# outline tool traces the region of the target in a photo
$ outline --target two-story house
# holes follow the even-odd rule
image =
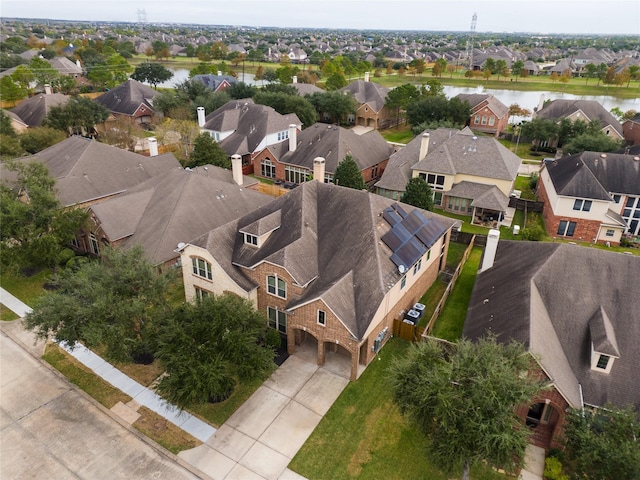
[[[369,72],[365,72],[364,80],[357,80],[344,87],[340,91],[353,97],[358,103],[356,114],[347,118],[349,123],[361,126],[371,127],[375,129],[386,128],[390,120],[394,118],[393,112],[386,107],[386,102],[389,89],[373,82],[369,81]]]
[[[124,118],[130,121],[138,124],[149,123],[154,119],[155,113],[153,105],[153,99],[159,92],[150,87],[132,79],[128,79],[126,82],[104,93],[95,99],[97,103],[101,104],[109,110],[113,118]]]
[[[181,251],[186,300],[213,293],[232,292],[253,302],[256,308],[265,313],[265,322],[285,336],[289,353],[293,355],[300,344],[310,345],[317,350],[317,364],[324,364],[329,351],[350,358],[352,380],[356,380],[391,335],[393,320],[399,317],[421,297],[444,267],[453,220],[369,193],[312,180],[255,211],[190,241]],[[315,159],[319,169],[324,160]]]
[[[282,115],[277,112],[271,107],[255,104],[251,98],[237,100],[232,100],[209,114],[205,116],[204,107],[197,107],[198,121],[201,132],[207,132],[229,156],[240,155],[242,159],[243,171],[245,175],[253,173],[253,167],[252,160],[255,155],[269,145],[285,141],[289,136],[289,125],[295,125],[299,131],[302,127],[301,122],[295,113]]]
[[[592,152],[584,152],[579,154],[564,157],[553,162],[545,164],[541,170],[538,186],[538,197],[545,204],[543,214],[547,231],[550,235],[592,242],[618,244],[624,233],[634,236],[640,235],[640,157],[632,155]]]
[[[507,126],[509,117],[509,108],[491,94],[486,94],[475,93],[471,94],[458,94],[457,96],[460,100],[468,102],[471,107],[471,115],[467,124],[471,129],[479,132],[488,133],[498,137],[504,132]]]
[[[360,136],[351,130],[339,126],[317,123],[298,133],[296,125],[291,125],[288,140],[268,146],[253,158],[253,170],[256,175],[270,179],[298,184],[308,180],[314,172],[313,158],[323,157],[325,161],[324,181],[333,183],[335,170],[348,154],[357,162],[366,184],[371,184],[377,181],[383,173],[393,149],[377,131],[370,131]]]

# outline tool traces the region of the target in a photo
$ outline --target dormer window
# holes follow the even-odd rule
[[[607,356],[609,355],[600,354],[599,353],[596,365],[596,369],[606,370],[609,363],[611,357]]]
[[[591,342],[591,370],[602,373],[609,374],[614,363],[615,359],[620,357],[620,353],[618,347],[613,325],[608,316],[601,306],[589,320],[589,330]]]
[[[246,233],[244,235],[244,243],[248,245],[254,246],[258,246],[258,236]]]

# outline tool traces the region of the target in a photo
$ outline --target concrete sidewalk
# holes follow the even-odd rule
[[[20,317],[24,317],[28,313],[32,312],[32,309],[14,296],[2,288],[0,288],[0,303],[12,311]]]

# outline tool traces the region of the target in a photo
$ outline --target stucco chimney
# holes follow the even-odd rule
[[[149,137],[151,138],[148,138],[149,152],[151,157],[159,156],[158,155],[158,150],[157,139],[153,137]]]
[[[233,178],[234,182],[238,185],[243,185],[242,162],[242,157],[237,154],[231,156],[232,170]]]
[[[423,160],[426,156],[428,152],[429,146],[430,134],[425,132],[422,136],[421,140],[419,157],[419,161]]]
[[[370,80],[370,71],[369,73],[368,71],[364,73],[364,80],[365,82],[369,82]]]
[[[52,94],[52,89],[50,84],[45,84],[44,87],[45,94],[48,95]]]
[[[76,63],[76,64],[78,68],[82,68],[79,58],[78,60],[77,58]]]
[[[217,71],[217,75],[220,76],[222,76],[222,71]]]
[[[541,94],[539,102],[537,109],[537,113],[538,112],[544,107],[545,95],[543,94]]]
[[[498,244],[500,237],[500,231],[495,229],[491,229],[488,234],[487,241],[484,253],[482,265],[480,272],[482,272],[492,267],[494,263],[497,250]]]
[[[289,128],[289,150],[290,152],[294,152],[296,150],[297,146],[297,128],[295,124],[290,124],[288,128]]]
[[[314,180],[324,183],[325,173],[325,159],[322,157],[315,157],[313,163],[314,164],[313,171],[313,176]]]
[[[198,127],[203,128],[206,122],[205,119],[205,111],[204,107],[200,106],[201,107],[197,107],[197,113]]]
[[[292,75],[292,82],[293,84],[297,84],[298,82],[297,83],[298,78],[295,74],[293,77]]]

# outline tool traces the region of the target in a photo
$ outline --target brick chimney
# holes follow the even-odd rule
[[[158,156],[158,148],[157,139],[153,137],[149,137],[151,138],[148,138],[148,142],[150,157],[153,157]]]
[[[231,156],[232,169],[233,179],[236,184],[241,186],[243,184],[242,163],[242,157],[237,154]]]
[[[365,82],[369,82],[370,80],[370,71],[369,73],[368,71],[364,73],[364,80]]]
[[[429,133],[425,132],[422,136],[421,140],[419,157],[419,161],[423,160],[426,156],[428,152],[430,135]]]
[[[198,127],[203,128],[206,122],[205,119],[205,111],[204,107],[200,106],[201,107],[197,107],[197,113]]]
[[[491,229],[488,234],[483,259],[482,266],[480,272],[490,269],[494,263],[497,250],[498,244],[500,237],[500,231],[495,229]]]
[[[297,128],[295,124],[290,124],[288,128],[289,128],[289,151],[292,152],[296,151],[297,145]]]
[[[314,180],[324,183],[325,175],[325,159],[322,157],[315,157],[313,163],[314,164],[313,171],[313,176]]]

